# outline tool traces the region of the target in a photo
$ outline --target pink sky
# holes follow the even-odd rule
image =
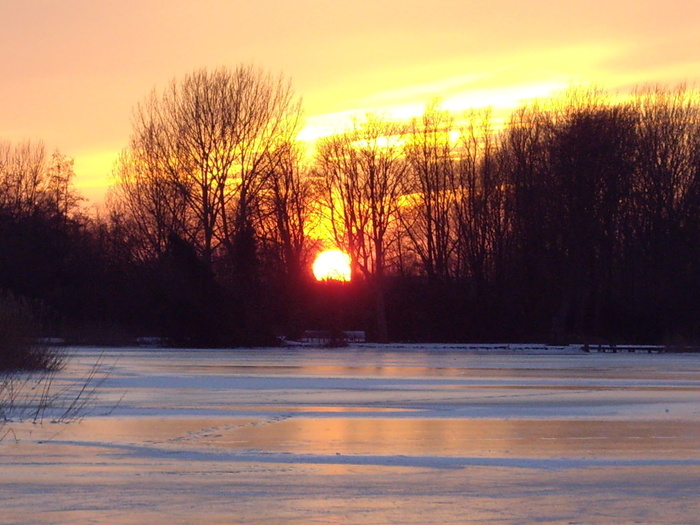
[[[693,0],[591,0],[527,0],[442,0],[231,0],[227,1],[121,0],[0,0],[0,140],[43,140],[48,148],[75,157],[77,184],[83,194],[99,202],[108,184],[113,162],[129,138],[131,109],[154,88],[196,69],[249,63],[291,77],[296,92],[303,97],[308,125],[307,136],[331,130],[351,113],[376,110],[405,115],[419,113],[427,102],[439,96],[447,108],[462,109],[471,106],[513,107],[532,97],[541,97],[574,84],[592,84],[612,90],[627,90],[646,83],[695,84],[700,80],[700,2]]]

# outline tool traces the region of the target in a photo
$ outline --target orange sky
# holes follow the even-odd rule
[[[305,136],[333,129],[351,113],[375,110],[406,115],[419,113],[428,101],[440,96],[448,108],[461,109],[470,106],[514,107],[529,97],[540,97],[573,84],[593,84],[612,90],[627,90],[646,83],[697,84],[700,80],[700,3],[696,0],[554,0],[214,0],[0,0],[0,140],[36,139],[76,159],[77,186],[83,194],[98,202],[104,193],[116,155],[128,143],[131,109],[154,87],[199,68],[251,63],[292,78],[296,92],[303,97],[308,126]]]

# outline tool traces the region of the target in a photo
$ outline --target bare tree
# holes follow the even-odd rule
[[[557,251],[557,274],[563,289],[562,309],[568,319],[568,330],[575,332],[599,332],[604,298],[614,285],[611,272],[619,255],[619,225],[624,209],[624,203],[628,201],[633,171],[635,134],[633,113],[627,105],[611,103],[598,93],[591,92],[584,96],[570,101],[555,118],[548,147],[551,180],[553,217],[551,242]]]
[[[75,190],[73,186],[73,180],[75,176],[74,169],[74,160],[57,150],[52,154],[46,174],[45,196],[45,200],[50,210],[65,224],[68,219],[73,213],[82,199]]]
[[[308,168],[303,165],[302,154],[298,146],[287,142],[271,153],[269,168],[271,172],[266,178],[266,183],[260,199],[260,218],[257,224],[264,243],[275,253],[275,257],[281,264],[281,269],[288,281],[297,282],[301,279],[304,269],[309,267],[310,263],[312,244],[308,236],[307,231],[313,220],[312,214],[313,210],[314,186]]]
[[[700,226],[698,219],[700,206],[700,99],[698,93],[681,86],[675,89],[647,88],[638,92],[635,101],[637,138],[635,160],[635,171],[627,231],[629,256],[635,261],[636,285],[633,295],[642,303],[661,303],[669,313],[678,306],[678,298],[689,290],[686,279],[688,272],[698,272],[698,249]]]
[[[130,145],[121,163],[128,165],[117,169],[117,178],[123,186],[121,193],[137,190],[140,184],[129,184],[128,177],[144,177],[151,189],[147,198],[170,200],[175,192],[185,207],[177,221],[182,220],[180,229],[185,238],[196,246],[204,260],[210,265],[215,252],[221,247],[232,253],[237,232],[249,223],[252,209],[270,171],[267,165],[279,144],[290,141],[298,129],[301,102],[295,101],[289,81],[281,77],[276,78],[253,67],[240,66],[233,70],[221,68],[211,72],[203,69],[171,82],[162,93],[154,92],[135,110]],[[155,202],[149,213],[154,214]]]
[[[124,150],[120,156],[114,171],[118,183],[111,188],[108,198],[112,225],[130,238],[124,240],[133,247],[135,258],[142,260],[148,260],[163,254],[167,248],[169,235],[174,234],[186,238],[187,216],[187,204],[181,191],[151,163],[151,159],[139,159],[145,152],[140,149]]]
[[[700,156],[700,102],[696,93],[690,93],[682,86],[672,91],[657,88],[640,92],[636,98],[638,145],[636,157],[639,168],[635,186],[636,204],[639,216],[649,222],[644,226],[666,237],[670,224],[680,221],[698,183],[698,160]]]
[[[519,109],[512,114],[500,140],[499,164],[506,194],[505,212],[510,230],[502,274],[504,286],[508,288],[510,319],[512,324],[527,324],[533,332],[543,332],[547,330],[541,320],[551,300],[552,290],[556,286],[549,254],[552,194],[547,173],[547,143],[550,126],[550,117],[539,104],[532,104]]]
[[[490,111],[479,113],[472,112],[466,115],[466,122],[460,131],[459,163],[457,168],[456,189],[454,203],[456,228],[458,232],[458,267],[462,276],[470,279],[478,293],[482,294],[488,280],[494,273],[494,257],[502,253],[508,218],[505,210],[507,190],[500,163],[498,138],[492,126]]]
[[[29,215],[37,209],[46,188],[46,152],[43,143],[27,141],[14,145],[8,142],[0,142],[0,208],[6,213],[15,218]]]
[[[368,116],[363,122],[355,122],[352,129],[345,133],[321,140],[318,146],[317,169],[325,182],[322,198],[333,230],[336,244],[350,254],[354,266],[370,284],[375,294],[377,319],[377,336],[379,341],[386,341],[388,337],[385,303],[385,273],[391,249],[390,242],[397,237],[391,235],[391,229],[398,226],[398,214],[403,180],[407,167],[403,154],[402,143],[406,128],[375,116]]]
[[[401,210],[401,216],[406,235],[410,240],[411,247],[418,256],[425,274],[431,279],[438,278],[444,279],[449,278],[455,239],[453,212],[455,197],[455,166],[456,154],[454,142],[451,137],[454,124],[452,115],[435,105],[430,105],[420,118],[413,119],[409,128],[405,153],[409,168],[403,188],[405,202]]]

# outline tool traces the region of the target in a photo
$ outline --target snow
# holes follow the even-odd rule
[[[74,389],[98,362],[97,377],[104,377],[82,422],[66,424],[9,422],[2,428],[0,483],[1,523],[382,523],[695,523],[700,507],[696,495],[700,464],[700,354],[584,353],[578,348],[529,345],[389,345],[378,347],[365,344],[343,349],[290,348],[217,350],[74,348],[69,366],[54,379],[54,389]]]

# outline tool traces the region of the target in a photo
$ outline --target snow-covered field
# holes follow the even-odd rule
[[[74,387],[98,359],[109,376],[99,387],[89,413],[79,424],[6,422],[0,447],[0,523],[214,524],[219,523],[367,524],[462,523],[699,523],[700,507],[700,354],[586,354],[577,349],[524,346],[388,346],[379,348],[368,346],[330,350],[303,348],[241,350],[71,349],[75,357],[55,381],[54,388]]]

